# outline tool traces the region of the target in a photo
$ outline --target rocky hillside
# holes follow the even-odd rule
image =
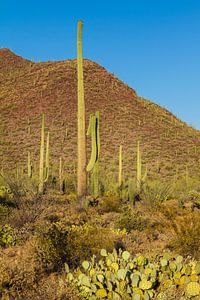
[[[63,157],[66,172],[73,172],[76,164],[76,137],[77,85],[76,60],[35,63],[16,55],[8,49],[2,48],[0,52],[0,165],[5,170],[14,169],[17,163],[26,167],[27,153],[30,150],[36,164],[39,158],[41,113],[46,112],[46,125],[50,133],[50,151],[52,168],[58,169],[59,157]],[[200,133],[178,119],[168,111],[152,102],[139,97],[136,92],[95,62],[85,59],[84,64],[85,99],[86,100],[87,120],[88,122],[90,112],[100,110],[101,152],[101,165],[103,169],[117,170],[119,144],[123,145],[124,162],[126,174],[134,172],[136,156],[136,145],[139,139],[141,143],[143,162],[148,164],[150,175],[158,171],[161,176],[174,173],[176,168],[184,170],[187,164],[191,174],[198,174],[200,151]],[[27,130],[30,124],[31,131]]]

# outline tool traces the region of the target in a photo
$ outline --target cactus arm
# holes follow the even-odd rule
[[[95,197],[99,195],[99,166],[100,146],[100,137],[99,120],[100,116],[99,112],[94,113],[96,114],[90,114],[90,120],[88,128],[87,135],[91,136],[92,144],[92,148],[90,160],[87,166],[87,171],[92,173],[91,174],[90,178],[91,182],[90,187],[91,187],[91,191],[92,193]]]
[[[142,179],[143,184],[146,180],[148,172],[148,166],[146,164],[145,172],[142,178]]]
[[[90,159],[86,169],[88,173],[89,172],[93,169],[93,168],[97,159],[98,155],[97,154],[97,144],[96,123],[96,117],[97,116],[93,115],[92,116],[90,119],[89,130],[90,128],[89,132],[91,136],[92,142],[92,150]]]
[[[97,144],[97,158],[99,158],[100,154],[100,114],[98,110],[95,115],[96,117],[96,134],[97,138],[96,136]]]
[[[94,167],[92,171],[92,192],[95,197],[99,195],[99,162],[97,161],[94,166]]]
[[[87,136],[91,136],[92,129],[91,126],[92,128],[93,114],[90,114],[89,125],[87,131]]]

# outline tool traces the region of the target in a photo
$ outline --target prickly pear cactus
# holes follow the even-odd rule
[[[186,289],[186,296],[190,298],[200,295],[200,284],[197,282],[191,282],[187,284]]]
[[[115,249],[112,253],[108,253],[104,248],[100,251],[101,259],[96,261],[94,256],[90,261],[85,261],[82,263],[82,267],[73,274],[70,271],[68,266],[65,266],[68,282],[75,284],[78,289],[82,299],[123,299],[127,300],[131,299],[148,300],[154,299],[167,300],[167,295],[176,295],[176,292],[180,294],[185,298],[182,299],[192,299],[195,297],[200,295],[200,277],[199,262],[190,262],[185,264],[182,256],[172,257],[166,253],[164,256],[158,256],[152,261],[142,255],[132,258],[128,251],[119,250],[119,254]]]

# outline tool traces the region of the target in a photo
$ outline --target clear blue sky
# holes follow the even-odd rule
[[[7,0],[0,0],[0,47],[7,47],[23,57],[37,61],[58,60],[76,57],[76,25],[78,19],[82,19],[84,23],[83,34],[83,46],[84,56],[98,62],[131,86],[142,96],[162,105],[190,124],[200,129],[200,0],[125,0],[121,1],[115,0],[101,0],[95,1],[83,0],[69,1],[59,0],[55,1],[47,0],[17,0],[13,1]]]

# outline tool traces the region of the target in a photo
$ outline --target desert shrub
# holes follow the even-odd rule
[[[190,191],[189,191],[185,198],[185,201],[184,202],[190,201],[192,205],[192,208],[197,207],[195,208],[200,208],[200,192],[196,190],[192,190]]]
[[[174,221],[173,222],[174,232],[174,236],[171,242],[170,243],[170,247],[176,251],[177,252],[181,253],[186,256],[191,256],[195,258],[200,258],[200,216],[198,212],[194,212],[190,214],[187,214],[186,218],[185,216],[178,218]]]
[[[28,197],[32,198],[36,196],[38,191],[38,185],[36,180],[27,178],[27,176],[23,176],[19,178],[18,179],[11,175],[4,178],[12,194],[12,198],[13,198],[16,200],[22,197]]]
[[[39,198],[33,197],[35,198],[28,199],[24,198],[20,198],[15,202],[17,206],[18,207],[13,208],[10,215],[9,214],[9,218],[7,218],[7,222],[11,225],[16,228],[20,228],[27,224],[35,223],[42,213],[46,208],[45,204],[47,203],[46,201]]]
[[[191,190],[187,195],[187,199],[194,202],[195,201],[200,201],[200,192],[195,190]]]
[[[68,226],[61,222],[55,222],[48,227],[44,232],[41,231],[38,236],[37,256],[39,261],[43,264],[44,268],[48,271],[56,271],[62,268],[65,261],[72,267],[77,267],[81,261],[89,257],[94,254],[98,254],[100,249],[104,247],[109,250],[113,249],[113,247],[123,247],[121,236],[110,229],[106,228],[102,228],[95,225],[91,225],[87,223],[80,225],[76,225]]]
[[[10,188],[8,186],[2,185],[4,186],[0,186],[0,201],[2,202],[6,200],[9,200],[13,198],[13,193],[12,193]]]
[[[43,278],[38,282],[37,289],[29,291],[25,291],[24,291],[23,295],[26,292],[26,299],[31,300],[61,300],[76,300],[80,299],[77,292],[75,288],[71,287],[66,281],[65,275],[59,275],[55,273],[53,273],[48,276]]]
[[[14,231],[10,226],[6,224],[7,225],[1,226],[0,227],[0,247],[4,248],[8,246],[15,245],[17,240],[16,241],[16,236]]]
[[[158,181],[154,182],[148,183],[144,185],[141,197],[142,197],[142,200],[144,200],[146,204],[153,208],[156,208],[157,205],[168,200],[172,198],[173,187],[168,183],[157,182]]]
[[[100,207],[99,205],[99,210],[104,213],[115,212],[120,212],[122,203],[121,204],[121,200],[117,196],[110,194],[110,196],[108,195],[107,197],[103,197],[101,200]]]
[[[46,228],[41,228],[38,234],[37,256],[38,260],[42,263],[43,267],[48,271],[54,271],[59,270],[62,266],[62,265],[67,258],[69,254],[68,251],[68,246],[69,246],[67,242],[69,232],[69,228],[66,227],[63,223],[59,222],[54,222]]]
[[[21,247],[17,246],[8,248],[6,252],[2,253],[0,259],[0,299],[29,299],[26,294],[27,291],[34,291],[37,287],[37,283],[38,277],[37,272],[38,266],[36,266],[34,254],[34,242],[29,240],[26,244]]]
[[[122,230],[125,229],[129,232],[133,230],[143,231],[147,226],[148,224],[148,220],[143,218],[139,212],[135,212],[134,210],[129,207],[125,207],[124,210],[124,212],[116,219],[115,223],[115,227]]]
[[[11,208],[6,205],[2,205],[1,203],[0,208],[0,224],[1,224],[7,219],[10,214],[11,210]]]

